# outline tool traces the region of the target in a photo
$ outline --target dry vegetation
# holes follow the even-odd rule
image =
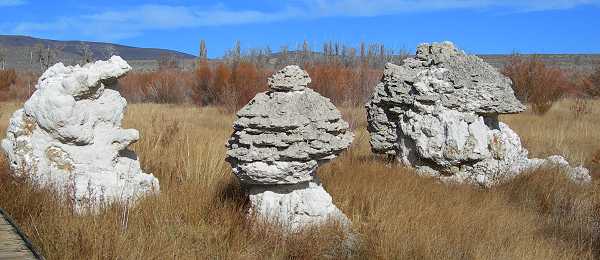
[[[129,73],[119,81],[120,91],[127,100],[136,103],[144,102],[178,104],[194,104],[204,106],[218,106],[230,112],[236,111],[254,97],[256,93],[267,90],[267,79],[274,71],[274,67],[241,59],[233,62],[214,62],[200,61],[195,71],[184,71],[169,68],[152,72],[143,72]],[[364,103],[370,94],[371,89],[379,80],[382,70],[369,66],[366,62],[346,64],[340,59],[332,58],[315,62],[306,62],[303,66],[311,76],[312,82],[311,87],[320,93],[331,98],[335,104],[355,105]]]
[[[515,81],[515,91],[521,100],[530,103],[533,112],[502,117],[519,135],[534,157],[562,153],[572,162],[586,164],[596,179],[592,185],[582,187],[574,185],[551,170],[529,174],[487,191],[465,186],[440,185],[433,180],[417,177],[408,169],[392,164],[370,153],[364,108],[354,108],[363,104],[379,77],[384,62],[393,60],[382,46],[361,46],[360,50],[345,49],[331,44],[324,46],[323,56],[316,59],[306,47],[291,62],[285,48],[277,64],[269,67],[265,53],[242,57],[238,45],[229,57],[220,62],[199,61],[195,70],[183,71],[167,63],[157,72],[133,72],[120,80],[120,92],[132,103],[124,123],[126,127],[139,129],[143,138],[133,146],[146,171],[154,173],[161,182],[161,195],[144,198],[136,206],[108,205],[95,215],[73,215],[67,200],[48,188],[40,189],[9,177],[5,158],[0,155],[0,206],[9,211],[48,259],[187,259],[191,258],[246,259],[324,258],[391,259],[578,259],[600,258],[600,102],[587,98],[600,96],[600,69],[592,75],[577,75],[545,66],[533,57],[528,59],[516,56],[503,71]],[[266,87],[266,78],[275,69],[289,62],[301,64],[310,72],[313,88],[341,106],[356,135],[353,147],[339,158],[319,169],[319,175],[338,206],[352,221],[357,243],[348,251],[346,235],[334,223],[286,236],[275,228],[245,216],[246,199],[224,159],[225,143],[231,132],[232,113]],[[25,100],[29,95],[38,75],[0,70],[0,100]],[[21,104],[0,102],[0,137],[4,136],[9,117]],[[573,95],[579,98],[554,102]]]
[[[0,101],[15,100],[22,100],[27,99],[35,88],[34,86],[37,82],[38,74],[30,72],[18,72],[13,69],[8,69],[6,70],[0,70]]]
[[[132,147],[141,157],[143,168],[159,177],[161,184],[161,195],[144,198],[137,206],[109,205],[96,215],[73,215],[64,199],[50,190],[38,190],[25,183],[17,183],[4,172],[0,174],[0,205],[10,212],[49,259],[187,259],[191,258],[248,259],[322,258],[395,259],[583,259],[599,257],[600,181],[585,187],[574,186],[554,171],[538,172],[521,177],[505,185],[489,190],[481,190],[466,186],[447,186],[428,179],[416,177],[410,170],[397,166],[391,166],[370,152],[363,109],[344,109],[345,117],[355,129],[356,137],[352,149],[319,170],[322,181],[340,209],[351,218],[358,242],[351,251],[346,250],[344,234],[334,225],[327,225],[287,237],[276,229],[244,216],[245,198],[224,159],[224,144],[230,133],[233,116],[215,108],[177,105],[135,104],[130,106],[124,126],[140,129],[143,138]],[[600,160],[593,159],[600,154],[600,102],[590,103],[590,112],[574,120],[570,108],[574,101],[562,101],[543,116],[527,113],[504,118],[521,136],[534,155],[565,153],[570,160],[583,162],[594,171],[594,177],[600,177]],[[4,131],[10,114],[20,106],[13,103],[0,103],[0,130]],[[0,161],[0,170],[6,171],[6,162],[3,157]]]
[[[512,55],[502,72],[512,80],[515,94],[522,102],[530,104],[532,111],[538,114],[543,114],[549,111],[555,102],[560,99],[568,96],[572,97],[587,98],[600,96],[600,66],[594,73],[588,74],[583,74],[579,72],[566,70],[556,67],[551,67],[546,64],[536,55],[525,57],[516,54]]]

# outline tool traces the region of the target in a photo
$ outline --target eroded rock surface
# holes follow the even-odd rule
[[[515,98],[510,80],[479,58],[456,49],[451,42],[419,45],[415,58],[406,58],[401,66],[387,63],[381,82],[376,86],[371,99],[367,104],[368,128],[371,135],[370,141],[373,152],[393,156],[405,165],[414,166],[420,174],[437,177],[447,182],[469,183],[490,186],[507,180],[524,171],[542,167],[557,167],[576,182],[589,182],[591,178],[587,169],[580,167],[571,167],[561,156],[552,156],[546,159],[529,159],[527,150],[522,147],[519,136],[505,124],[498,121],[498,114],[520,113],[526,108]]]
[[[37,184],[54,186],[72,197],[77,207],[88,203],[95,204],[114,200],[127,201],[134,200],[146,192],[158,191],[159,185],[158,180],[150,174],[143,174],[136,154],[126,148],[139,139],[139,132],[134,129],[121,129],[121,123],[127,102],[114,87],[118,78],[132,69],[124,60],[114,55],[110,60],[91,63],[84,66],[65,66],[61,63],[56,64],[43,73],[36,86],[36,90],[23,108],[16,111],[10,120],[6,138],[2,140],[2,147],[8,157],[13,174],[17,177],[27,178]]]
[[[234,173],[249,192],[252,210],[260,215],[271,219],[284,225],[296,228],[312,223],[321,222],[329,218],[347,219],[332,202],[331,198],[315,178],[315,172],[318,166],[334,158],[351,144],[354,135],[348,129],[348,123],[342,120],[340,113],[329,100],[307,87],[310,81],[307,73],[298,66],[288,66],[269,78],[270,91],[259,94],[237,113],[238,118],[234,123],[234,131],[227,145],[227,160],[231,165]]]

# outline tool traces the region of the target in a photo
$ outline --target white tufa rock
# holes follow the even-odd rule
[[[306,86],[311,82],[308,74],[297,66],[288,66],[275,74],[268,80],[271,91],[260,93],[237,113],[238,118],[234,123],[234,131],[227,145],[227,161],[231,164],[233,171],[249,193],[252,211],[263,217],[293,229],[297,229],[309,224],[321,222],[331,217],[347,223],[347,219],[333,203],[330,196],[316,180],[315,172],[318,166],[334,158],[351,144],[353,135],[337,108],[327,99]]]
[[[23,108],[16,111],[11,118],[6,137],[1,144],[8,158],[13,175],[19,178],[27,178],[37,185],[52,185],[60,189],[74,200],[76,208],[83,206],[93,206],[103,202],[118,201],[131,201],[148,192],[159,191],[159,182],[153,175],[143,173],[136,154],[126,148],[132,143],[138,140],[140,134],[134,129],[121,129],[121,123],[127,103],[117,90],[110,89],[116,85],[118,78],[132,69],[121,57],[114,56],[110,59],[80,66],[64,66],[61,62],[47,69],[40,78],[36,86],[36,90]]]
[[[478,57],[468,55],[456,49],[451,42],[419,45],[415,58],[406,58],[401,66],[387,63],[381,82],[376,86],[371,99],[367,104],[368,128],[371,135],[371,147],[374,152],[394,156],[405,165],[414,166],[419,174],[436,177],[448,182],[467,183],[489,186],[503,182],[525,171],[543,167],[557,167],[574,181],[578,183],[590,182],[591,178],[587,169],[580,167],[571,167],[561,156],[552,156],[546,159],[529,159],[527,150],[522,147],[519,136],[505,124],[498,121],[498,114],[518,113],[524,111],[524,106],[515,98],[510,80]]]
[[[297,184],[285,185],[252,185],[247,187],[250,202],[252,206],[251,211],[259,216],[261,216],[271,222],[278,223],[292,230],[298,230],[308,225],[323,223],[329,220],[339,221],[343,224],[348,224],[349,220],[333,203],[332,198],[325,190],[316,178],[310,181]]]

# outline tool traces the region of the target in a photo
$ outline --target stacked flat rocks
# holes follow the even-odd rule
[[[97,62],[83,66],[65,66],[61,63],[56,64],[43,73],[36,86],[36,90],[23,108],[16,111],[10,120],[6,138],[2,140],[2,147],[8,157],[11,169],[15,177],[26,178],[39,185],[51,185],[59,189],[73,199],[77,208],[115,200],[130,201],[147,192],[158,191],[159,187],[158,180],[150,174],[142,173],[136,154],[126,148],[139,139],[138,130],[121,128],[121,123],[127,103],[117,90],[110,89],[115,86],[118,78],[132,69],[124,60],[114,55],[110,60]]]
[[[515,176],[524,171],[544,166],[556,167],[577,182],[589,182],[591,178],[587,169],[580,167],[571,167],[561,156],[552,156],[546,159],[529,159],[527,150],[522,147],[519,136],[505,124],[498,121],[498,115],[522,112],[526,108],[515,98],[510,80],[479,58],[456,49],[451,42],[424,44],[418,46],[415,58],[406,58],[401,66],[388,63],[385,68],[383,76],[367,105],[368,129],[371,135],[371,148],[376,153],[385,154],[395,157],[405,165],[414,166],[420,174],[437,177],[448,182],[468,183],[489,186],[502,182]]]
[[[297,66],[288,66],[271,76],[268,82],[270,91],[259,94],[237,113],[238,118],[234,123],[234,132],[228,142],[227,161],[231,164],[233,171],[249,194],[252,212],[290,228],[295,229],[312,223],[321,222],[330,218],[346,221],[346,217],[333,203],[331,197],[322,187],[315,173],[317,166],[334,158],[348,147],[353,139],[353,134],[348,129],[348,123],[342,120],[340,113],[329,100],[306,86],[311,82],[308,73]]]

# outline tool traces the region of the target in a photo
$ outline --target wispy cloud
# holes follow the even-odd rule
[[[208,8],[203,8],[188,6],[148,5],[143,5],[126,10],[99,12],[101,13],[67,17],[60,17],[48,22],[22,22],[15,25],[11,32],[15,34],[42,34],[46,32],[52,32],[56,34],[70,34],[74,32],[100,40],[115,40],[133,37],[147,30],[175,29],[181,28],[215,26],[270,22],[289,19],[301,15],[301,10],[290,7],[274,12],[265,12],[254,10],[230,10],[220,6]]]
[[[203,27],[273,22],[294,19],[314,19],[322,17],[351,16],[375,16],[414,12],[426,12],[456,9],[473,9],[502,8],[518,12],[524,12],[563,9],[567,9],[582,5],[600,5],[600,0],[464,0],[381,0],[377,1],[369,0],[301,0],[285,4],[274,10],[266,11],[255,9],[240,10],[227,8],[223,5],[208,7],[202,6],[144,5],[131,7],[124,10],[115,10],[75,16],[53,18],[54,20],[42,22],[23,22],[12,25],[12,33],[36,35],[51,33],[55,35],[71,35],[75,33],[88,38],[99,40],[116,40],[133,37],[149,30],[164,30],[195,27]],[[0,0],[0,6],[12,3],[16,5],[24,0]]]
[[[0,0],[0,7],[5,7],[18,6],[26,4],[26,1],[22,0]]]

